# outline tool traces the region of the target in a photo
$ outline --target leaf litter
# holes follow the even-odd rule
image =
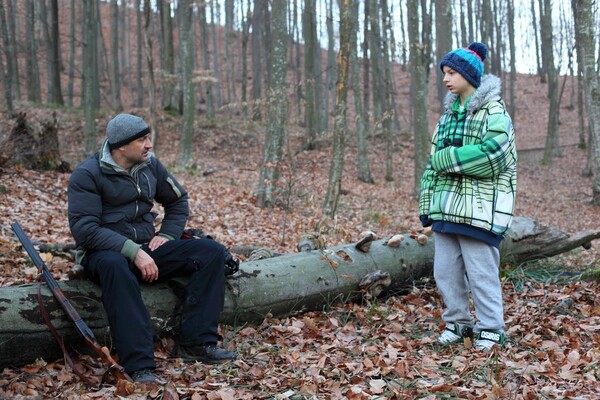
[[[598,240],[593,242],[590,250],[577,249],[542,262],[521,266],[503,265],[503,288],[508,339],[504,347],[485,355],[468,345],[442,347],[434,341],[441,329],[442,302],[430,277],[408,284],[404,293],[347,304],[324,304],[323,310],[279,318],[267,316],[259,326],[221,326],[225,344],[239,353],[238,360],[215,367],[168,357],[169,339],[158,340],[154,348],[162,385],[123,387],[111,384],[88,387],[60,360],[45,360],[0,371],[0,398],[130,399],[403,399],[407,398],[524,399],[551,398],[591,399],[600,396],[600,305],[597,282],[578,280],[577,272],[599,266]],[[195,150],[202,156],[196,169],[171,169],[190,193],[191,226],[200,227],[230,247],[237,245],[263,246],[277,252],[295,252],[298,237],[315,230],[327,182],[327,149],[297,153],[294,168],[283,163],[281,200],[285,207],[262,209],[255,205],[254,189],[261,156],[253,146],[259,133],[232,129],[227,134],[240,146],[233,154],[221,144],[218,132],[203,138],[206,143]],[[4,168],[0,172],[0,183],[9,189],[0,202],[0,264],[2,271],[0,286],[20,285],[35,280],[37,275],[11,235],[9,223],[17,220],[35,241],[59,244],[72,243],[66,217],[66,189],[69,175]],[[384,182],[384,165],[372,164],[374,176],[380,177],[376,186],[358,182],[351,159],[346,164],[344,190],[337,217],[321,226],[327,247],[358,240],[361,231],[372,231],[380,238],[418,230],[417,204],[412,192],[411,145],[395,148],[394,166],[400,173],[393,182]],[[586,151],[571,146],[551,167],[525,161],[519,165],[518,215],[530,215],[542,223],[553,224],[568,233],[599,228],[600,210],[591,206],[591,179],[580,175]],[[74,260],[68,251],[63,254],[42,254],[57,279],[66,279]],[[99,382],[105,369],[94,357],[74,355],[74,361]],[[174,165],[176,148],[165,148],[159,153],[167,165]],[[383,157],[386,143],[373,137],[373,153]],[[540,272],[552,269],[572,272],[563,278]],[[63,117],[65,126],[77,126],[76,122]],[[215,171],[204,176],[202,170]]]

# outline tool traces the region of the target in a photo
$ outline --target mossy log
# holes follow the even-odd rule
[[[297,253],[242,263],[238,273],[228,278],[225,305],[222,317],[222,323],[233,325],[261,322],[268,314],[277,317],[310,310],[319,310],[336,303],[346,301],[361,294],[360,284],[364,277],[370,274],[389,277],[390,286],[386,289],[402,288],[421,278],[430,276],[432,272],[434,235],[424,245],[406,234],[398,247],[385,246],[385,239],[373,240],[366,253],[357,249],[354,244],[346,244],[319,250]],[[48,360],[60,358],[62,353],[41,316],[37,297],[39,290],[52,323],[67,344],[80,352],[86,348],[45,285],[27,284],[0,288],[0,368],[22,365],[41,357]],[[588,246],[592,240],[600,238],[600,232],[589,232],[571,236],[552,227],[543,226],[528,218],[517,218],[501,250],[504,259],[515,264],[559,254],[580,246]],[[181,302],[179,295],[186,279],[177,279],[165,283],[142,285],[142,294],[152,317],[155,337],[173,337],[176,333]],[[110,334],[102,305],[100,287],[86,280],[59,281],[60,286],[82,318],[92,329],[101,343],[110,346]]]

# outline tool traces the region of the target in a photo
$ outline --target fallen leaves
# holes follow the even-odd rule
[[[162,341],[156,343],[157,374],[167,382],[150,390],[107,384],[100,387],[87,387],[59,360],[41,360],[30,365],[6,369],[0,373],[0,397],[13,398],[25,397],[83,399],[109,399],[123,397],[138,399],[355,399],[454,398],[477,399],[597,398],[600,394],[600,317],[599,284],[591,283],[551,284],[529,283],[517,288],[506,279],[504,288],[508,341],[503,349],[486,357],[467,346],[440,347],[435,340],[441,328],[442,302],[431,282],[416,282],[394,297],[383,300],[375,298],[363,304],[323,304],[322,312],[301,313],[281,320],[268,317],[258,326],[228,327],[223,334],[225,343],[241,355],[236,361],[215,367],[170,358]],[[316,229],[326,181],[327,150],[298,153],[295,180],[289,185],[289,208],[260,209],[256,207],[253,191],[261,156],[254,146],[243,147],[256,141],[249,133],[239,133],[241,149],[233,155],[223,146],[212,145],[219,150],[202,155],[206,166],[217,172],[203,177],[181,170],[174,172],[190,193],[191,227],[199,227],[229,246],[247,244],[283,253],[296,251],[296,239]],[[352,169],[345,174],[344,185],[353,189],[340,200],[338,216],[322,230],[328,246],[354,241],[353,232],[376,230],[379,237],[390,237],[404,231],[403,241],[428,238],[432,231],[418,228],[417,203],[411,194],[411,179],[370,185],[355,180]],[[590,180],[578,176],[584,152],[567,147],[565,157],[557,159],[554,166],[520,163],[518,214],[536,216],[541,222],[555,224],[568,232],[597,227],[600,212],[588,204]],[[72,243],[66,218],[66,187],[69,175],[18,170],[1,172],[0,178],[11,193],[1,195],[0,216],[4,224],[18,220],[34,239],[50,243]],[[8,230],[0,228],[0,286],[27,283],[37,279],[37,269],[31,266]],[[597,265],[598,255],[595,242],[591,251],[562,256],[564,265]],[[73,258],[56,256],[45,259],[56,278],[66,278]],[[91,358],[75,357],[98,382],[105,369]],[[340,262],[352,263],[350,254],[321,252],[335,270]],[[399,171],[409,171],[412,161],[402,150],[395,154],[394,164]],[[386,146],[373,139],[373,152],[383,152]],[[162,148],[161,157],[174,159],[171,149]],[[381,176],[382,165],[374,165],[373,174]],[[204,141],[222,140],[225,135],[213,135]],[[246,169],[231,166],[243,163]]]

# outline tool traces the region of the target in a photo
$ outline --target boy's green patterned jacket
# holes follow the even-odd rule
[[[515,201],[516,183],[516,162],[517,158],[513,125],[500,96],[501,82],[497,76],[485,75],[480,86],[468,101],[464,110],[459,109],[457,96],[449,93],[445,101],[446,110],[438,122],[433,134],[430,158],[421,180],[421,190],[419,202],[419,214],[426,227],[437,221],[442,221],[482,229],[500,237],[504,236],[512,220]]]

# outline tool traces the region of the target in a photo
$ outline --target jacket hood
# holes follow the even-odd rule
[[[473,94],[467,105],[467,111],[470,113],[477,111],[480,107],[487,103],[494,98],[500,97],[501,91],[501,79],[495,75],[487,74],[482,77],[481,84]],[[445,110],[451,110],[453,104],[459,95],[448,92],[444,100],[444,106]]]
[[[151,159],[153,156],[152,152],[148,153],[148,159],[141,163],[134,165],[130,171],[125,170],[116,163],[112,157],[110,147],[107,139],[105,139],[102,144],[99,153],[99,161],[100,167],[107,168],[116,172],[121,173],[129,173],[133,174],[143,167],[151,163]]]

